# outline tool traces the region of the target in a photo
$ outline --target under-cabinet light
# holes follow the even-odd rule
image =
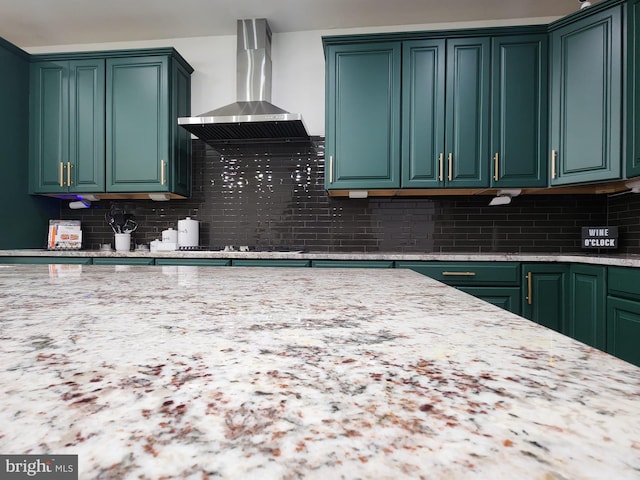
[[[364,190],[365,191],[358,190],[356,191],[349,191],[349,198],[361,199],[369,197],[368,196],[368,191]]]
[[[86,199],[81,198],[78,200],[69,202],[69,208],[72,209],[80,209],[89,208],[91,205],[91,201],[90,201]]]
[[[498,191],[496,196],[490,201],[489,206],[504,205],[510,204],[512,198],[520,195],[522,189],[504,189]]]
[[[167,201],[169,200],[169,196],[165,194],[148,194],[149,198],[154,201]]]
[[[640,193],[640,179],[636,179],[625,183],[625,186],[629,188],[631,193]]]

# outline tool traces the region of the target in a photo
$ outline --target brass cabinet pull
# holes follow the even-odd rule
[[[497,151],[494,156],[494,180],[497,181],[499,180],[499,154]]]
[[[443,153],[440,153],[439,158],[439,180],[441,183],[444,179],[443,163],[444,157]]]
[[[444,276],[474,276],[477,274],[474,272],[465,271],[459,272],[443,271],[442,274]]]
[[[59,183],[60,187],[64,187],[64,163],[62,162],[60,162],[59,173]]]
[[[551,159],[551,178],[554,179],[556,178],[556,162],[557,152],[554,148],[554,150],[552,150]]]
[[[166,162],[163,160],[161,160],[161,185],[165,185],[166,182],[165,173]]]
[[[533,304],[532,303],[532,273],[528,272],[526,276],[527,282],[527,294],[526,299],[529,305]]]
[[[452,181],[452,153],[449,153],[448,158],[448,180],[451,181]]]
[[[333,170],[334,162],[333,157],[334,156],[330,155],[329,164],[329,182],[330,184],[333,183]]]
[[[70,162],[67,162],[67,186],[71,187],[72,184],[71,179],[71,168],[72,166]]]

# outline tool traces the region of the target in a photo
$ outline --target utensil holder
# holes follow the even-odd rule
[[[115,233],[115,251],[129,251],[131,246],[131,233]]]

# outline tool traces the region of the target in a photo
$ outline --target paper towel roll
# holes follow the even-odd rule
[[[199,243],[199,222],[190,218],[189,216],[184,219],[178,221],[178,243],[179,247],[197,247]]]

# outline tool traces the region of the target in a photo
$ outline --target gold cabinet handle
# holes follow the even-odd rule
[[[532,303],[532,273],[528,272],[526,276],[527,282],[527,294],[526,299],[528,304],[531,305]]]
[[[443,164],[444,157],[443,153],[440,153],[439,158],[439,180],[441,183],[444,179]]]
[[[67,186],[71,187],[72,183],[71,182],[71,170],[72,164],[69,162],[67,162]]]
[[[556,172],[556,162],[557,152],[554,148],[554,150],[552,150],[551,159],[551,179],[555,179],[557,175]]]
[[[475,276],[476,274],[475,272],[463,271],[459,272],[443,271],[442,274],[444,276]]]
[[[164,160],[161,160],[161,185],[165,185],[166,181],[166,177],[165,173],[166,163]]]
[[[448,180],[451,181],[452,181],[452,153],[449,153],[448,158]]]
[[[494,156],[494,180],[497,181],[499,180],[499,154],[497,151]]]
[[[330,155],[329,164],[329,182],[330,184],[333,183],[333,172],[334,162],[333,157],[334,156]]]
[[[64,187],[64,163],[62,162],[60,162],[59,171],[59,183],[60,187]]]

